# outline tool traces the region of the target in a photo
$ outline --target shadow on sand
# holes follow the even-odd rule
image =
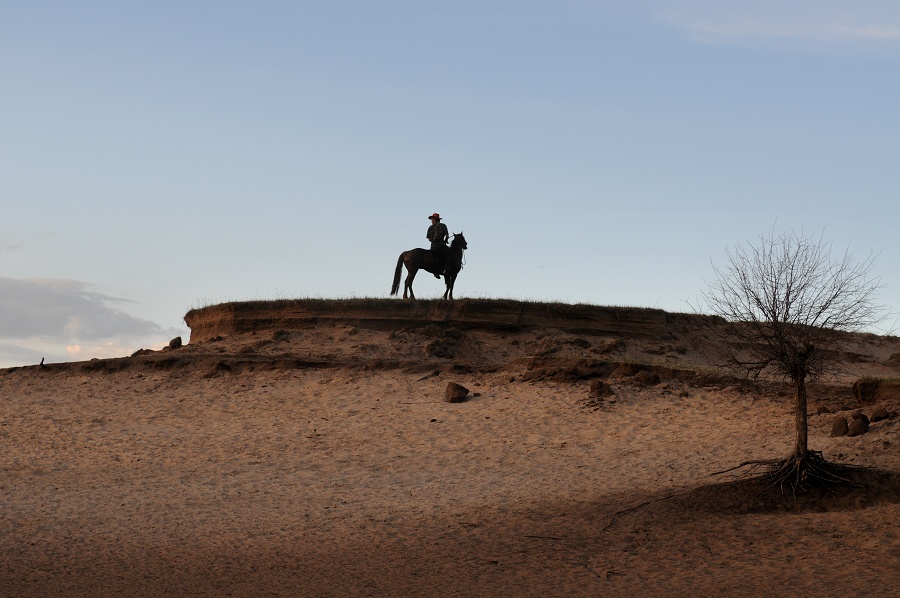
[[[900,503],[900,473],[870,468],[849,467],[840,473],[848,482],[827,487],[816,487],[793,495],[791,488],[774,485],[763,476],[743,477],[719,483],[706,485],[671,497],[674,506],[709,513],[726,514],[739,514],[793,512],[825,512],[861,509],[877,505]]]

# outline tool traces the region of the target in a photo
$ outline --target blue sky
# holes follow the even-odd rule
[[[690,0],[348,1],[0,2],[0,366],[123,355],[189,333],[181,317],[194,306],[244,299],[387,297],[398,254],[426,244],[427,215],[438,210],[452,232],[464,231],[470,247],[455,295],[639,306],[687,312],[727,248],[773,230],[824,231],[838,251],[879,252],[875,268],[887,286],[881,300],[894,311],[900,310],[900,111],[900,4],[893,1]],[[442,283],[427,275],[417,278],[416,291],[423,299],[441,295]]]

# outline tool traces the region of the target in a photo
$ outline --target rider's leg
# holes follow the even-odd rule
[[[443,271],[439,271],[439,264],[442,262],[437,252],[432,248],[432,266],[436,271],[432,273],[436,279],[440,279],[442,272]]]

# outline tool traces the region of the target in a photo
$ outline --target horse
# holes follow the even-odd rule
[[[402,269],[405,264],[408,273],[404,285],[403,299],[415,299],[412,284],[418,270],[423,269],[433,274],[437,273],[438,264],[434,263],[432,251],[420,248],[401,252],[397,262],[391,292],[392,297],[398,293]],[[454,234],[450,246],[444,276],[446,289],[443,298],[453,300],[452,290],[457,276],[462,267],[463,253],[467,248],[467,243],[462,232]]]

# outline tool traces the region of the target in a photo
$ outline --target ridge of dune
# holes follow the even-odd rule
[[[186,314],[185,321],[191,329],[191,341],[196,342],[219,336],[254,331],[306,328],[321,322],[348,323],[367,328],[390,330],[432,323],[450,323],[470,329],[522,330],[526,328],[549,327],[586,334],[616,333],[623,335],[665,336],[676,319],[699,320],[707,317],[681,314],[670,314],[658,309],[546,303],[496,299],[462,299],[454,301],[432,300],[402,301],[387,299],[358,299],[336,300],[303,299],[293,300],[233,302],[194,309]]]

